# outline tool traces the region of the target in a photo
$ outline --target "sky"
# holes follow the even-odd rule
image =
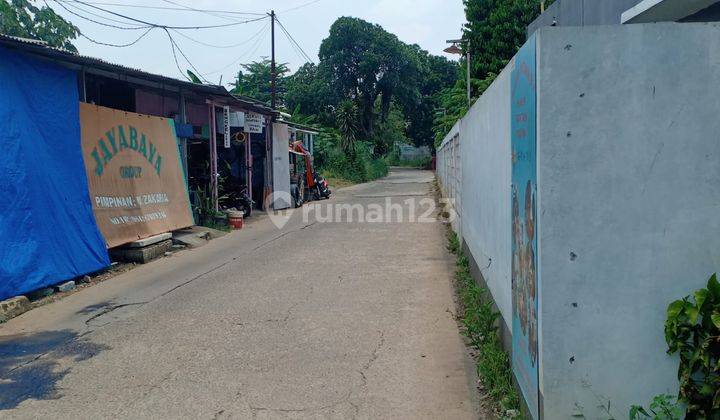
[[[306,54],[317,64],[320,44],[328,35],[330,26],[340,16],[358,17],[380,25],[406,43],[416,43],[433,54],[455,58],[442,52],[447,40],[458,38],[465,20],[462,0],[193,0],[48,0],[48,4],[59,14],[80,28],[85,35],[98,42],[109,44],[127,44],[141,36],[147,30],[110,28],[82,19],[61,7],[91,19],[126,28],[133,26],[133,22],[97,9],[101,8],[133,18],[161,25],[184,26],[225,25],[260,18],[263,15],[212,13],[172,9],[190,8],[260,14],[275,10],[279,20]],[[270,41],[269,18],[256,21],[218,28],[170,32],[180,50],[175,53],[182,72],[192,67],[186,62],[182,52],[208,82],[226,85],[234,79],[241,64],[259,60],[270,55]],[[101,58],[114,63],[176,78],[183,78],[176,64],[168,35],[161,28],[155,28],[134,45],[120,48],[93,43],[81,37],[73,42],[81,54]],[[276,27],[276,55],[278,62],[286,62],[293,72],[306,61],[285,36],[280,28]],[[165,8],[151,9],[146,6]]]

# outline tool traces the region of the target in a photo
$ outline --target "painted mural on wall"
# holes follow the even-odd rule
[[[513,72],[511,93],[512,165],[512,295],[513,314],[512,325],[512,363],[514,372],[533,418],[538,418],[539,401],[538,356],[538,286],[537,263],[537,223],[536,200],[537,183],[536,140],[536,43],[533,35],[517,54]]]
[[[173,120],[121,111],[89,104],[80,103],[80,113],[82,146],[91,199],[96,222],[109,248],[158,234],[194,225],[183,171],[180,164]]]

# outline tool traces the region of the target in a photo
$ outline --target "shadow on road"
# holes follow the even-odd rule
[[[61,397],[56,390],[56,384],[71,370],[66,366],[71,362],[78,362],[92,358],[109,347],[84,340],[75,332],[70,330],[60,330],[0,337],[0,411],[14,408],[24,401],[30,399],[47,400]]]

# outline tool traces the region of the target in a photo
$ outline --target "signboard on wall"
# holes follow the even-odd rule
[[[511,136],[512,158],[511,219],[512,245],[512,364],[513,370],[531,414],[535,419],[539,418],[538,317],[539,302],[538,297],[539,284],[537,250],[537,175],[536,102],[537,98],[536,83],[536,47],[535,36],[532,36],[516,55],[511,84]]]
[[[244,132],[249,133],[262,133],[263,126],[264,120],[262,115],[250,112],[245,114],[245,121]]]
[[[126,112],[84,103],[80,103],[81,132],[83,155],[95,219],[108,247],[113,247],[157,234],[190,226],[194,224],[181,165],[173,120]]]
[[[230,129],[230,106],[223,106],[223,126],[224,148],[231,148]]]

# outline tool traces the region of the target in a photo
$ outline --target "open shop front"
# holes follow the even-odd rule
[[[187,142],[188,184],[196,220],[202,224],[223,223],[225,211],[233,209],[243,212],[247,218],[255,208],[262,208],[266,183],[267,151],[267,140],[265,122],[270,118],[240,107],[231,101],[215,100],[203,104],[189,103],[187,109],[188,123],[192,128],[192,133]]]

